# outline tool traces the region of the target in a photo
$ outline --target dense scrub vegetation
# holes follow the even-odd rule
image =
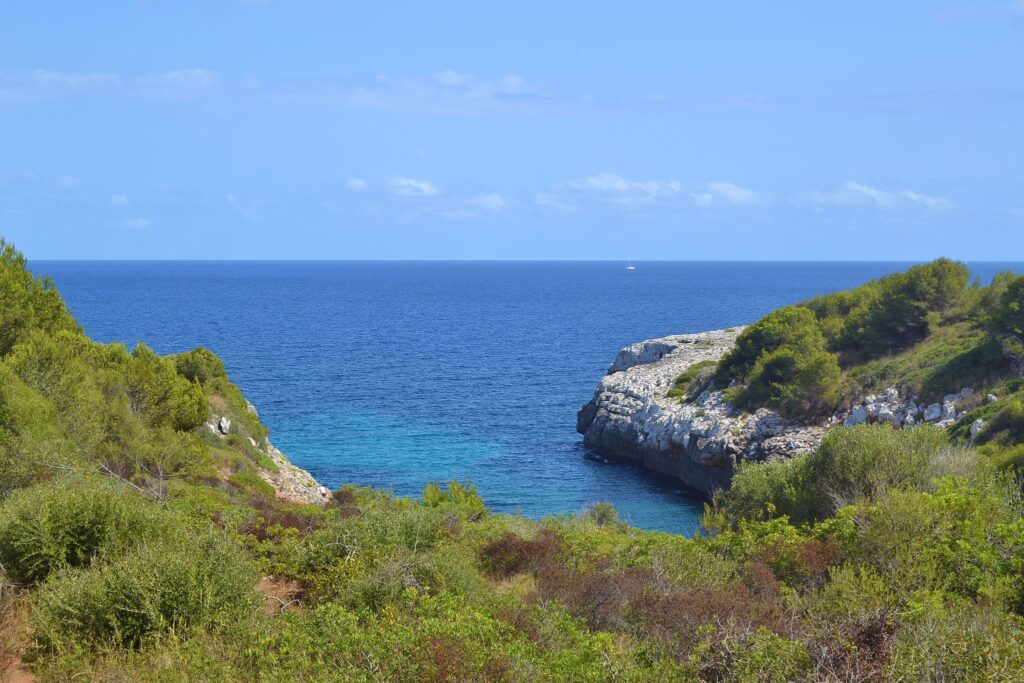
[[[1001,275],[990,285],[969,284],[966,266],[942,258],[865,284],[850,290],[826,295],[772,312],[746,329],[739,338],[736,348],[721,360],[714,377],[720,387],[729,386],[735,403],[742,408],[770,406],[797,418],[821,418],[869,392],[896,384],[930,401],[966,386],[980,389],[1012,373],[1024,360],[1024,312],[1024,276]]]
[[[255,446],[267,433],[208,350],[164,358],[147,349],[95,344],[83,337],[50,285],[25,277],[23,261],[9,248],[0,267],[5,319],[21,321],[0,356],[0,672],[26,666],[42,680],[157,681],[1010,681],[1024,678],[1024,527],[1019,489],[986,450],[1020,448],[1020,404],[1008,383],[991,410],[991,431],[973,448],[933,426],[907,430],[865,426],[832,431],[816,452],[789,461],[742,467],[733,487],[708,505],[702,538],[635,530],[602,503],[578,515],[537,520],[489,513],[472,485],[427,485],[418,501],[368,489],[342,488],[323,506],[286,502],[258,476],[272,465]],[[807,307],[762,327],[759,339],[840,359],[835,332]],[[742,352],[732,361],[750,377],[785,371],[788,361]],[[984,290],[993,308],[1014,316],[1009,279],[1004,290]],[[204,423],[219,415],[231,416],[231,434],[217,437]],[[995,316],[981,324],[1014,336],[1013,324]],[[709,377],[706,367],[679,389],[688,394]]]

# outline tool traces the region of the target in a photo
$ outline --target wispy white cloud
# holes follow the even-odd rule
[[[557,211],[563,211],[576,204],[597,201],[619,205],[625,208],[642,208],[648,206],[662,206],[695,207],[703,209],[752,206],[764,204],[771,199],[771,194],[758,192],[731,182],[721,181],[707,182],[690,191],[685,191],[682,183],[676,179],[654,180],[640,180],[630,179],[614,173],[605,173],[555,184],[553,191],[537,193],[533,199],[540,207]]]
[[[168,71],[160,74],[140,76],[125,76],[107,73],[79,73],[39,70],[26,73],[0,75],[0,101],[32,100],[57,98],[92,93],[149,98],[172,99],[199,97],[216,91],[221,81],[219,74],[208,69],[185,69]]]
[[[698,192],[690,193],[695,205],[701,208],[711,208],[723,206],[740,206],[758,204],[771,197],[732,183],[723,181],[708,182]]]
[[[574,213],[579,211],[579,207],[574,203],[568,201],[558,194],[551,192],[536,192],[533,197],[533,202],[543,210],[555,213]]]
[[[439,192],[438,188],[428,181],[399,176],[394,176],[387,179],[387,187],[392,194],[400,196],[411,197],[431,197],[437,195]]]
[[[64,175],[57,178],[56,183],[58,188],[65,189],[72,189],[80,187],[83,185],[83,181],[80,179],[72,176]]]
[[[354,109],[382,110],[438,114],[481,114],[512,109],[519,111],[544,104],[553,104],[555,99],[520,76],[512,74],[496,78],[487,78],[454,70],[447,70],[427,75],[388,76],[380,75],[371,79],[352,77],[335,77],[285,83],[249,83],[248,93],[277,101],[328,105]]]
[[[121,225],[127,228],[136,229],[144,229],[149,228],[151,224],[149,219],[144,217],[134,217],[122,221]]]
[[[130,202],[126,195],[119,193],[115,193],[110,196],[110,204],[114,206],[126,206],[130,204]]]
[[[796,195],[793,199],[794,203],[801,205],[826,205],[856,207],[865,207],[881,209],[893,209],[916,206],[934,210],[944,210],[951,206],[950,200],[909,190],[888,191],[854,181],[848,181],[839,188],[829,192],[813,192]]]
[[[592,198],[619,203],[633,203],[646,202],[678,194],[682,188],[682,184],[676,180],[632,180],[613,173],[603,173],[601,174],[567,181],[561,184],[562,188]]]
[[[753,110],[846,105],[877,110],[888,108],[947,106],[983,100],[1019,107],[1024,101],[1024,92],[1020,88],[958,89],[927,91],[887,91],[840,97],[829,95],[795,97],[761,93],[675,95],[658,92],[644,96],[599,95],[577,92],[552,92],[515,73],[491,78],[451,69],[429,74],[360,76],[334,75],[278,81],[252,76],[230,78],[206,68],[184,68],[148,75],[39,71],[0,73],[0,103],[69,97],[90,93],[110,96],[178,100],[222,97],[244,102],[253,101],[336,107],[352,110],[375,110],[436,115],[475,116],[502,113],[526,113],[581,110],[640,111]],[[1015,11],[1024,1],[964,6],[975,12]]]
[[[201,96],[214,90],[220,82],[220,76],[216,72],[205,69],[189,69],[185,70],[172,70],[159,75],[134,79],[126,84],[145,97],[168,99],[189,98]]]
[[[368,191],[369,185],[367,181],[361,178],[354,177],[346,179],[345,186],[348,191],[358,193],[363,193]]]
[[[493,192],[474,196],[466,200],[468,206],[488,212],[493,213],[498,213],[504,210],[507,205],[505,198],[499,193]]]

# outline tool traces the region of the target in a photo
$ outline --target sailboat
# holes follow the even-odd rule
[[[632,265],[631,258],[632,257],[628,258],[628,263],[626,269],[629,270],[636,270],[636,266]]]

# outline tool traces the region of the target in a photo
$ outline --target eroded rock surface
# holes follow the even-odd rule
[[[261,443],[250,437],[249,441],[251,445],[269,458],[276,466],[278,471],[274,472],[261,467],[256,469],[259,476],[273,487],[278,496],[294,502],[317,504],[323,504],[325,501],[319,493],[320,484],[310,473],[292,464],[283,453],[279,450],[267,438]],[[222,416],[206,423],[206,427],[213,433],[225,439],[230,429],[230,420]]]
[[[691,366],[702,361],[717,361],[732,348],[742,328],[675,336],[643,341],[622,349],[599,384],[592,399],[577,414],[577,431],[584,436],[584,444],[596,453],[675,478],[700,491],[708,492],[727,486],[739,462],[781,459],[816,449],[826,430],[833,426],[886,423],[902,429],[927,422],[946,429],[956,423],[970,407],[975,391],[969,387],[943,397],[941,402],[925,404],[916,397],[891,386],[877,395],[868,395],[849,410],[815,424],[790,420],[767,408],[749,414],[736,409],[725,400],[722,391],[706,391],[688,402],[667,395],[677,377]],[[982,428],[974,425],[972,437]]]
[[[768,460],[814,450],[828,425],[807,425],[788,420],[770,410],[762,409],[752,414],[737,411],[724,399],[722,391],[705,391],[690,403],[667,395],[677,377],[692,364],[707,360],[716,361],[733,347],[741,328],[670,336],[633,344],[619,352],[608,373],[599,383],[592,399],[578,412],[577,427],[587,447],[604,456],[637,464],[649,470],[674,477],[691,487],[706,493],[727,486],[739,460]]]

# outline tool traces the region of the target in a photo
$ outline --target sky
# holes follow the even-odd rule
[[[964,260],[1024,260],[1024,0],[733,2],[339,2],[335,1],[14,2],[0,0],[0,234],[35,259],[618,259],[925,260],[943,255]]]

